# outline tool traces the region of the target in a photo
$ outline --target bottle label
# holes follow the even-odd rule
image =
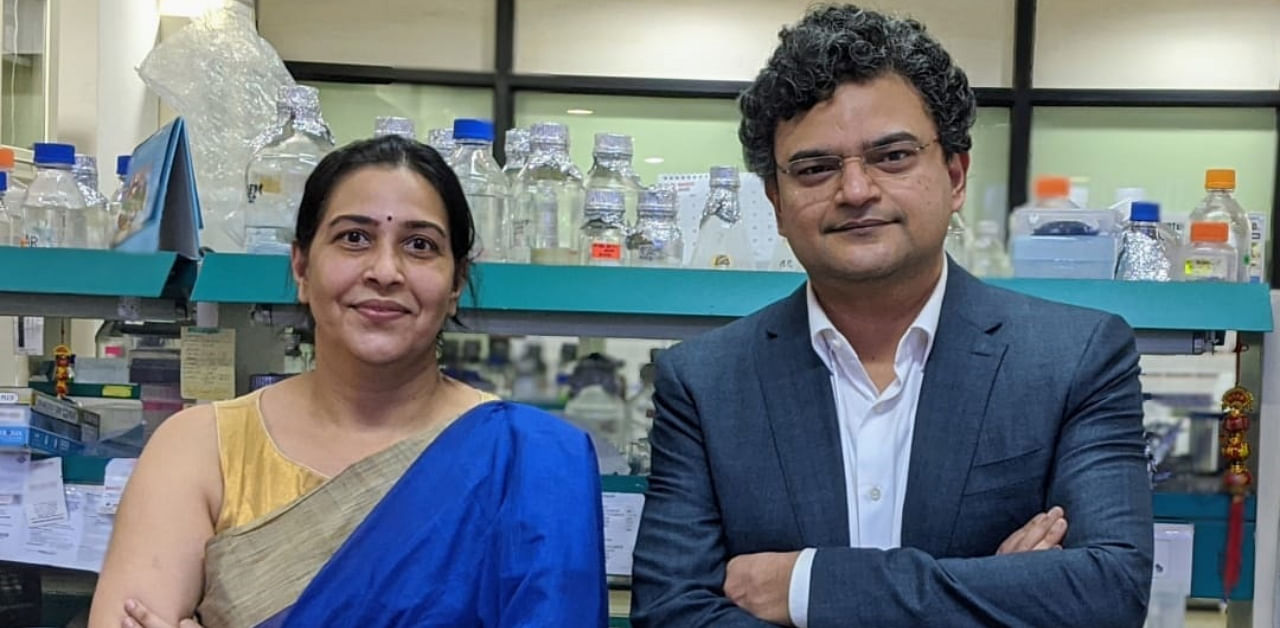
[[[280,194],[282,190],[281,180],[277,177],[260,177],[255,183],[250,183],[247,187],[247,198],[249,203],[254,203],[258,196],[265,194]]]
[[[1219,280],[1230,281],[1235,278],[1225,276],[1227,275],[1221,261],[1212,259],[1202,258],[1190,258],[1185,261],[1184,268],[1185,275],[1188,280]]]
[[[729,268],[733,265],[730,256],[726,254],[718,254],[713,257],[710,265],[714,268]]]
[[[622,254],[622,248],[619,244],[603,242],[593,242],[590,248],[590,256],[592,260],[603,261],[617,261],[621,260]]]

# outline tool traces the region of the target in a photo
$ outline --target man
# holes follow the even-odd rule
[[[650,489],[635,553],[632,624],[640,628],[702,626],[1140,626],[1145,616],[1152,566],[1152,512],[1143,451],[1138,360],[1131,330],[1116,316],[1034,299],[985,285],[945,258],[943,244],[950,216],[964,205],[975,103],[965,75],[920,24],[846,6],[818,8],[780,35],[781,44],[741,100],[741,137],[748,166],[763,178],[780,227],[808,275],[807,286],[762,311],[665,352],[659,359]]]

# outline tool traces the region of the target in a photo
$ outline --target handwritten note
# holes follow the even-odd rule
[[[603,501],[606,566],[606,575],[617,576],[631,576],[634,549],[645,498],[644,494],[634,493],[605,492],[602,497]]]
[[[224,329],[187,327],[181,330],[181,393],[184,398],[201,401],[214,401],[230,399],[235,396],[235,329]]]

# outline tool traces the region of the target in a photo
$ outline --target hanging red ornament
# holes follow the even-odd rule
[[[1232,591],[1238,582],[1242,561],[1243,523],[1245,501],[1252,482],[1252,476],[1245,463],[1251,455],[1246,432],[1250,426],[1249,415],[1253,410],[1254,396],[1242,387],[1237,386],[1227,391],[1222,398],[1223,417],[1220,426],[1219,438],[1222,457],[1227,461],[1227,468],[1223,476],[1223,489],[1232,496],[1228,516],[1228,529],[1221,576],[1224,602],[1229,600]],[[1239,360],[1239,352],[1245,350],[1242,345],[1237,347],[1237,371]]]

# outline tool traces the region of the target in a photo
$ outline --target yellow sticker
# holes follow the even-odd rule
[[[133,397],[133,390],[131,386],[115,385],[103,385],[101,393],[102,397],[117,398],[121,398],[128,399]]]

